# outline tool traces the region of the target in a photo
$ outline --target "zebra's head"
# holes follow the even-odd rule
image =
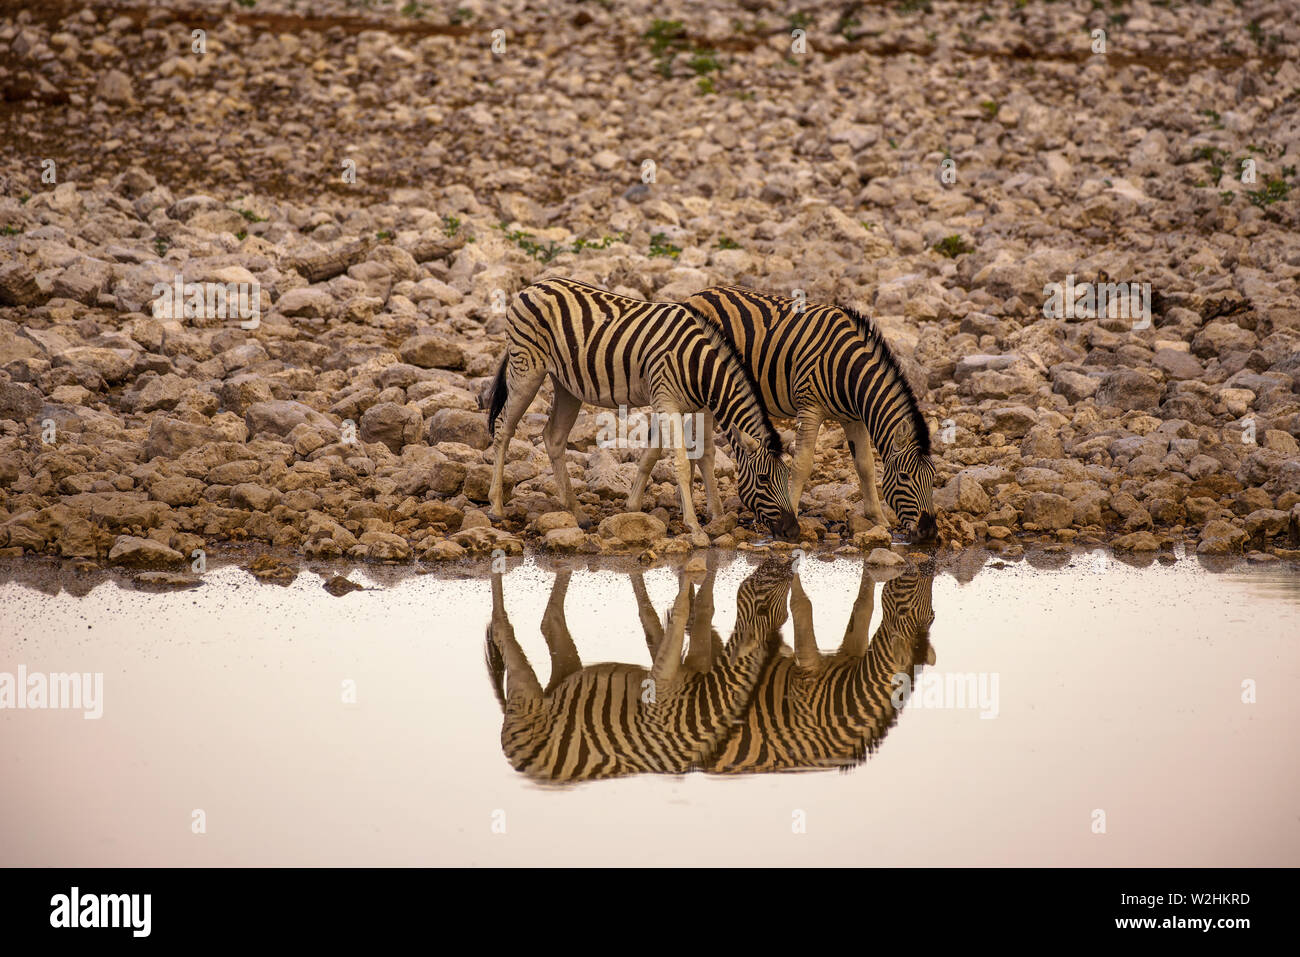
[[[775,647],[780,644],[780,629],[788,618],[787,601],[792,578],[790,562],[768,559],[752,572],[739,586],[736,599],[736,620],[733,638],[727,647],[735,654],[746,653]]]
[[[782,459],[779,453],[747,433],[738,433],[734,442],[737,488],[739,500],[776,534],[787,540],[795,540],[799,533],[799,526],[790,495],[790,469]]]
[[[883,451],[882,488],[886,499],[910,540],[915,543],[932,542],[937,532],[933,493],[935,469],[929,454],[928,441],[917,435],[913,423],[904,418],[892,431],[887,448]]]

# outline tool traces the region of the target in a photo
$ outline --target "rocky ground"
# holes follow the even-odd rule
[[[688,550],[667,465],[659,464],[645,517],[620,514],[637,451],[593,449],[596,421],[585,413],[571,437],[570,474],[599,527],[584,533],[560,509],[540,435],[547,405],[537,403],[510,447],[508,520],[495,529],[486,516],[488,434],[478,400],[502,350],[505,299],[534,279],[564,274],[634,296],[675,300],[722,281],[856,306],[881,324],[912,374],[934,432],[944,548],[980,544],[1009,556],[1095,541],[1142,553],[1246,554],[1261,561],[1300,558],[1300,190],[1300,29],[1287,2],[1126,3],[920,2],[783,5],[772,3],[380,3],[81,4],[0,2],[0,555],[43,554],[144,569],[183,568],[199,550],[256,542],[305,558],[439,563],[500,550],[669,555]],[[826,429],[801,516],[807,546],[849,552],[889,547],[888,532],[867,528],[841,432]],[[1045,285],[1068,280],[1150,282],[1152,320],[1044,317]],[[262,301],[256,329],[219,315],[155,315],[155,283],[256,283]],[[770,548],[733,515],[708,527],[718,547]],[[723,455],[723,499],[738,507]]]

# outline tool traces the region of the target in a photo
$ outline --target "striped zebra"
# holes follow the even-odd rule
[[[737,617],[752,623],[724,646],[712,627],[714,571],[711,567],[695,594],[685,574],[664,627],[660,625],[639,573],[631,576],[638,609],[653,663],[649,669],[630,664],[604,663],[583,667],[565,620],[563,607],[570,572],[558,571],[541,625],[551,657],[551,678],[543,690],[517,641],[504,609],[500,574],[492,580],[493,610],[484,645],[488,671],[504,717],[500,743],[513,768],[540,782],[562,784],[642,773],[683,774],[706,763],[744,712],[766,659],[779,643],[778,618],[784,616],[786,585],[761,568],[741,585],[741,600],[748,610]],[[684,636],[689,634],[689,650],[683,658]]]
[[[813,467],[817,433],[828,418],[842,424],[861,485],[865,514],[880,525],[886,523],[877,492],[872,446],[882,455],[884,495],[904,529],[919,543],[933,539],[937,531],[932,496],[935,469],[932,462],[929,430],[912,390],[879,330],[867,319],[843,307],[763,295],[738,287],[711,287],[691,297],[685,304],[717,326],[747,361],[769,415],[796,418],[796,446],[790,495],[796,506]],[[716,500],[711,431],[707,426],[704,456],[698,460],[711,504]]]
[[[887,582],[882,589],[882,622],[868,644],[868,630],[874,603],[874,586],[864,565],[862,581],[840,649],[830,656],[819,652],[813,630],[812,607],[796,575],[789,602],[793,618],[794,654],[772,656],[751,697],[747,714],[705,769],[708,773],[738,774],[854,767],[874,752],[899,716],[891,696],[895,692],[894,674],[914,675],[917,665],[935,663],[934,653],[928,639],[933,618],[930,576],[904,575]]]
[[[589,527],[571,487],[564,459],[567,438],[583,402],[608,408],[651,406],[658,415],[670,418],[707,409],[710,447],[713,418],[728,432],[735,455],[738,494],[742,502],[783,538],[798,535],[798,525],[789,493],[789,469],[780,458],[782,447],[745,365],[719,331],[681,304],[651,302],[619,296],[589,285],[565,279],[547,279],[528,286],[517,295],[508,316],[508,342],[490,393],[489,427],[494,439],[495,464],[490,491],[492,519],[503,518],[503,482],[506,451],[517,424],[549,373],[554,383],[554,402],[544,437],[560,496],[582,527]],[[674,448],[683,519],[697,547],[710,544],[697,520],[691,492],[692,472],[684,445],[679,441]],[[651,470],[664,449],[653,446],[647,449],[627,509],[637,511]]]

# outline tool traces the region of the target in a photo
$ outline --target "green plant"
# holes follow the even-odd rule
[[[649,40],[651,53],[657,60],[655,70],[666,78],[671,76],[673,63],[677,54],[687,44],[684,24],[678,20],[655,19],[650,28],[643,36]]]
[[[997,115],[1000,109],[1000,104],[991,100],[985,100],[980,103],[980,107],[984,114],[986,119],[993,120]]]
[[[937,241],[932,248],[941,254],[949,258],[955,258],[959,255],[966,254],[974,251],[974,248],[969,245],[956,233]]]
[[[237,239],[241,241],[247,238],[247,231],[241,229],[235,234]]]
[[[535,260],[543,263],[547,263],[566,250],[553,240],[544,245],[537,242],[532,234],[521,230],[510,230],[507,223],[503,222],[494,227],[504,233],[507,240],[513,242],[522,250]]]
[[[160,257],[164,256],[170,246],[170,241],[164,237],[159,236],[154,239],[154,247],[157,254]]]
[[[422,6],[415,0],[408,0],[400,11],[400,15],[413,18],[421,18],[423,14]]]
[[[454,237],[460,228],[461,222],[460,218],[453,215],[444,215],[442,218],[444,233],[449,237]]]
[[[670,49],[682,46],[685,42],[685,31],[683,21],[673,20],[654,19],[650,28],[643,36],[650,40],[651,52],[653,56],[661,56]]]
[[[687,65],[698,75],[702,76],[712,72],[720,72],[723,68],[714,51],[706,48],[702,48],[695,50]]]
[[[583,239],[578,239],[571,247],[571,252],[578,253],[585,249],[606,249],[615,242],[626,242],[627,237],[625,233],[620,232],[614,236],[605,236],[599,241],[595,241]]]
[[[726,235],[720,236],[714,247],[723,250],[742,248],[739,244]]]
[[[254,213],[245,209],[240,208],[236,210],[247,222],[254,223],[265,222],[268,220],[264,217],[260,217]]]
[[[717,93],[712,77],[700,77],[697,81],[697,91],[700,96]]]
[[[391,242],[395,237],[395,232],[388,230],[376,232],[376,239],[381,242]]]
[[[668,241],[665,233],[655,233],[651,235],[649,257],[666,257],[676,260],[681,252],[680,248]]]
[[[1252,204],[1261,209],[1265,209],[1272,204],[1286,199],[1291,186],[1281,177],[1266,176],[1264,182],[1264,188],[1260,190],[1246,191],[1246,196]],[[1290,168],[1294,174],[1294,167]]]
[[[9,236],[16,235],[22,232],[21,228],[9,225],[6,225],[0,228],[0,235],[4,235]]]

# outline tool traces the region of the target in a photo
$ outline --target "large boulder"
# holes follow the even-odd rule
[[[448,338],[435,334],[413,336],[405,340],[399,347],[399,354],[403,362],[423,368],[463,369],[465,365],[465,353],[461,346]]]
[[[247,409],[244,416],[250,437],[265,432],[280,437],[284,437],[297,426],[302,423],[331,432],[337,432],[337,428],[327,416],[300,402],[289,400],[271,400],[253,403]]]
[[[1158,407],[1164,392],[1164,385],[1149,375],[1132,369],[1118,369],[1105,376],[1095,394],[1095,400],[1099,406],[1114,406],[1125,410],[1140,409],[1152,409]]]
[[[117,538],[108,556],[109,563],[134,568],[157,569],[171,567],[184,563],[185,559],[181,553],[152,539],[124,535]]]
[[[1051,530],[1067,528],[1073,523],[1074,507],[1070,501],[1062,495],[1046,492],[1035,492],[1026,500],[1022,517],[1023,523],[1036,525],[1041,528]]]
[[[614,538],[631,545],[648,545],[664,537],[667,531],[665,523],[656,517],[640,512],[627,512],[610,516],[601,522],[599,528],[600,535],[605,538]]]
[[[447,408],[437,411],[430,421],[428,431],[428,441],[431,446],[444,442],[458,442],[479,450],[488,448],[491,443],[491,437],[488,431],[486,417],[480,412]]]
[[[419,440],[423,424],[423,418],[419,408],[413,405],[402,405],[392,402],[384,402],[372,406],[362,415],[359,425],[360,438],[364,442],[381,442],[396,454],[400,454],[404,447]]]

